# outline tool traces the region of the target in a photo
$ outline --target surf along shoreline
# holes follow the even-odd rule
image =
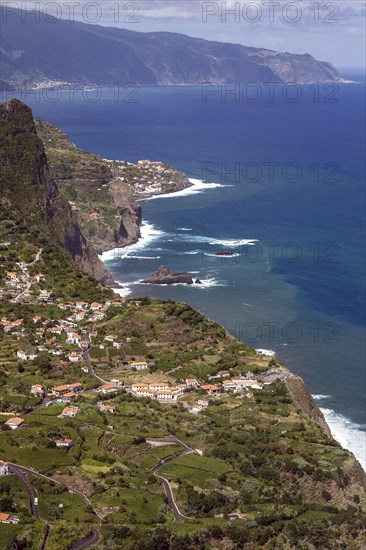
[[[366,473],[366,433],[362,430],[362,426],[358,426],[345,416],[328,408],[324,401],[324,396],[314,395],[313,398],[317,407],[321,412],[333,438],[344,448],[351,451]],[[118,258],[124,259],[137,250],[141,251],[146,247],[154,240],[162,236],[164,232],[158,229],[152,224],[143,220],[141,226],[141,235],[135,243],[121,247],[110,249],[103,252],[99,257],[108,269],[108,261]],[[167,193],[151,193],[151,195],[134,199],[140,203],[151,200],[160,199],[177,198],[204,192],[208,190],[227,186],[217,183],[206,183],[201,180],[192,178],[188,178],[191,184],[185,188]],[[128,283],[117,282],[121,287],[113,290],[118,294],[122,296],[133,294],[130,285],[137,284],[141,281],[135,281]],[[274,350],[266,350],[269,355],[275,355]],[[133,256],[137,259],[142,258],[143,260],[144,256]],[[364,446],[359,442],[364,440]],[[187,231],[191,228],[182,228]],[[204,285],[195,285],[202,288]]]

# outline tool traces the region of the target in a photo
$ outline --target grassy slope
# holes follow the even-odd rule
[[[281,548],[281,540],[289,540],[289,548],[296,548],[297,533],[302,530],[304,541],[318,530],[320,518],[326,537],[324,548],[338,548],[337,536],[347,545],[359,533],[365,508],[365,492],[345,474],[350,456],[294,405],[284,385],[278,382],[246,398],[238,398],[229,395],[213,401],[204,413],[194,415],[187,413],[182,402],[199,398],[200,390],[186,396],[174,404],[162,404],[120,392],[115,399],[117,413],[111,417],[96,410],[97,395],[88,393],[78,399],[82,413],[72,420],[57,419],[62,406],[56,405],[26,415],[26,428],[15,432],[3,432],[2,450],[13,460],[52,475],[58,469],[62,473],[56,477],[88,493],[93,505],[106,518],[102,530],[106,541],[113,536],[118,548],[144,548],[145,531],[165,524],[168,532],[191,537],[184,548],[197,547],[198,533],[212,525],[221,526],[224,533],[243,549],[252,539],[252,548]],[[172,382],[189,372],[200,378],[226,367],[232,368],[232,375],[248,369],[259,372],[267,368],[251,349],[231,338],[218,326],[183,304],[144,299],[138,302],[130,300],[117,311],[110,310],[109,318],[99,324],[100,341],[111,332],[122,340],[131,339],[127,347],[111,358],[110,371],[124,380],[127,374],[121,365],[122,359],[147,350],[149,361],[156,361],[151,375]],[[172,481],[175,497],[182,511],[193,518],[183,526],[173,524],[160,481],[147,472],[159,459],[176,453],[176,446],[150,449],[143,438],[175,434],[189,445],[203,451],[203,456],[189,454],[166,466],[160,473]],[[78,527],[88,531],[88,514],[80,504],[66,502],[51,521],[57,531],[64,521],[72,522],[73,506],[81,506],[78,516]],[[75,439],[75,445],[68,453],[48,446],[49,439],[60,436]],[[47,503],[61,498],[47,484],[40,487],[40,499]],[[235,533],[229,521],[213,516],[237,511],[244,519],[237,523]],[[55,374],[42,374],[42,380],[50,385],[54,383]],[[14,368],[10,362],[5,368],[11,386]],[[49,507],[42,506],[42,519],[49,519]],[[172,371],[177,356],[182,367],[181,371]],[[17,383],[30,375],[26,372],[16,376]],[[84,382],[87,388],[94,385],[90,378]],[[149,339],[159,345],[148,349]],[[106,429],[111,422],[114,431]],[[102,351],[108,355],[112,347]],[[188,339],[190,352],[186,352]]]

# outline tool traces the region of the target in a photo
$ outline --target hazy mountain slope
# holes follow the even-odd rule
[[[14,84],[23,82],[34,83],[49,81],[59,81],[83,84],[96,83],[102,85],[124,84],[133,81],[140,85],[197,84],[207,81],[218,83],[223,82],[324,82],[340,80],[337,70],[329,64],[318,61],[308,54],[300,55],[248,47],[237,44],[214,42],[174,33],[161,32],[145,33],[63,20],[46,21],[43,16],[37,22],[35,13],[29,12],[23,22],[19,11],[2,17],[0,60],[3,80]]]

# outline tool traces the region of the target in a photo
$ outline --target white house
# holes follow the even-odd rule
[[[157,392],[157,399],[166,400],[171,400],[176,399],[175,395],[173,394],[171,390],[161,390]]]
[[[75,352],[71,352],[68,356],[69,361],[72,362],[78,362],[82,360],[81,355]]]
[[[202,406],[197,404],[190,408],[189,412],[195,414],[196,414],[202,411],[203,409],[203,407]]]
[[[45,390],[42,384],[33,384],[31,388],[31,394],[32,394],[38,397],[44,397],[45,391]]]
[[[3,461],[0,461],[0,476],[8,475],[9,472],[8,467],[8,463]]]
[[[56,447],[66,448],[70,448],[73,444],[73,440],[71,439],[57,439],[59,440],[54,440]]]
[[[90,305],[87,302],[79,301],[78,300],[75,304],[76,308],[79,309],[85,309]]]
[[[104,394],[104,395],[112,393],[114,393],[118,390],[112,385],[114,384],[106,384],[101,386],[96,390],[100,393]]]
[[[115,411],[115,406],[111,404],[107,404],[101,403],[99,408],[101,412],[112,413],[112,415]]]
[[[17,353],[17,357],[22,360],[32,360],[36,359],[37,355],[38,354],[31,353],[27,353],[22,350],[18,350]]]
[[[61,414],[61,416],[73,417],[80,413],[80,409],[78,407],[74,406],[69,406],[64,408]]]
[[[69,343],[76,344],[80,344],[81,340],[81,336],[78,334],[74,332],[69,332],[71,333],[67,333],[67,342]]]
[[[186,385],[189,387],[194,387],[198,386],[198,381],[194,378],[189,378],[185,380]]]
[[[14,430],[22,426],[25,420],[19,417],[12,417],[14,418],[9,418],[5,423],[7,426]]]
[[[134,361],[129,363],[129,365],[131,369],[136,369],[137,371],[146,370],[148,369],[148,363],[143,361]]]
[[[149,385],[149,389],[153,389],[152,390],[157,392],[158,391],[170,390],[170,386],[168,384],[164,383],[154,383],[156,384],[151,384]]]

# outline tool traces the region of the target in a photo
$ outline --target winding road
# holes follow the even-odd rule
[[[103,379],[96,374],[92,366],[90,357],[89,353],[90,349],[94,346],[90,343],[87,349],[82,352],[83,358],[84,356],[85,361],[89,374],[104,384],[109,384],[110,382]]]
[[[168,502],[169,505],[173,513],[175,521],[184,521],[190,518],[182,514],[179,509],[175,501],[172,489],[169,481],[165,478],[157,473],[158,470],[164,467],[168,464],[185,455],[196,451],[189,447],[177,438],[176,439],[176,443],[180,444],[183,448],[183,450],[174,456],[163,459],[156,465],[149,470],[149,472],[154,474],[154,475],[162,480]]]
[[[9,470],[17,476],[22,482],[25,486],[27,490],[29,496],[32,516],[36,519],[39,519],[38,500],[38,495],[36,490],[31,483],[28,478],[29,472],[25,469],[9,462]]]
[[[100,533],[94,527],[87,536],[82,539],[71,544],[68,548],[68,550],[82,550],[96,543],[100,538]]]
[[[57,485],[62,485],[60,481],[54,479],[29,468],[12,463],[8,463],[10,472],[16,475],[24,484],[28,492],[30,500],[31,510],[33,517],[39,520],[38,499],[37,492],[27,477],[31,475],[39,478],[47,480]],[[97,542],[101,536],[97,529],[93,528],[87,536],[80,540],[73,543],[69,548],[69,550],[80,550],[86,548]],[[92,506],[91,502],[85,494],[75,489],[68,489],[69,492],[79,496],[86,505]],[[42,547],[45,548],[47,544],[48,532],[47,533]],[[93,508],[94,513],[99,519],[101,522],[102,518]]]

